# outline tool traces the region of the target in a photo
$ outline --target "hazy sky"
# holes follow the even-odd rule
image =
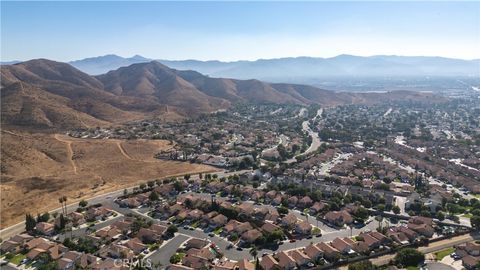
[[[172,59],[229,60],[307,56],[330,57],[340,54],[369,55],[381,54],[442,56],[467,59],[480,58],[480,2],[339,2],[335,3],[325,2],[265,2],[261,3],[241,2],[9,2],[1,1],[1,61],[43,58],[66,61],[107,54],[130,56],[137,54],[154,59]]]

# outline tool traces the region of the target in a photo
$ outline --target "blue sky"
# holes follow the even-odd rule
[[[137,54],[156,59],[244,60],[298,56],[331,57],[340,54],[350,54],[367,56],[380,54],[441,56],[468,59],[480,58],[480,2],[278,2],[15,2],[1,1],[1,61],[43,58],[66,61],[107,54],[130,56]]]

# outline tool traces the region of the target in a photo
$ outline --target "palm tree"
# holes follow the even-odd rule
[[[60,204],[61,202],[62,213],[65,214],[63,202],[64,202],[63,199],[65,197],[60,197],[58,200]]]
[[[66,204],[67,200],[67,197],[65,196],[62,197],[65,207],[64,205],[65,209],[65,216],[67,213],[67,202]]]
[[[254,257],[255,260],[257,257],[258,252],[256,248],[257,247],[252,247],[251,249],[250,247],[249,254],[253,257]]]

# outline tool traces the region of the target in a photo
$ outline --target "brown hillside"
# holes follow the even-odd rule
[[[153,141],[142,140],[134,141],[112,140],[77,139],[57,134],[33,133],[24,132],[2,128],[1,165],[1,228],[13,224],[22,220],[26,212],[34,214],[57,208],[59,196],[66,195],[70,203],[99,194],[132,186],[144,181],[168,176],[202,172],[216,170],[211,167],[202,165],[169,161],[157,160],[152,157],[157,151],[172,147],[168,141],[157,140]]]

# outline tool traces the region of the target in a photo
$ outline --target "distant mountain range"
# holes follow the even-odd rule
[[[246,80],[211,78],[195,71],[181,71],[169,68],[157,61],[133,64],[98,76],[88,75],[69,64],[43,59],[37,59],[11,65],[3,65],[1,69],[1,123],[29,129],[65,129],[77,127],[94,127],[122,123],[130,120],[154,117],[166,120],[174,120],[227,108],[237,102],[261,103],[294,104],[308,105],[314,103],[327,106],[356,103],[368,104],[393,100],[442,101],[442,98],[429,94],[404,91],[379,94],[367,94],[338,93],[306,85],[277,83],[268,83],[257,80]]]
[[[225,77],[239,79],[258,79],[273,82],[286,82],[303,83],[313,79],[335,77],[372,77],[427,76],[480,76],[480,60],[465,60],[437,57],[427,57],[421,56],[417,57],[399,56],[378,56],[364,57],[349,55],[341,55],[331,58],[298,57],[294,58],[264,59],[253,61],[238,61],[232,62],[185,60],[157,60],[163,64],[177,70],[194,70],[212,77]],[[153,60],[137,55],[130,58],[125,58],[115,55],[107,55],[69,62],[75,67],[89,74],[96,75],[136,63],[143,63]]]

